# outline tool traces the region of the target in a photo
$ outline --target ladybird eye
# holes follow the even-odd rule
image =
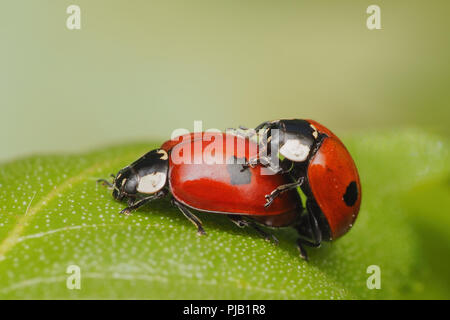
[[[127,179],[124,187],[124,191],[127,193],[135,193],[136,191],[136,187],[137,183],[136,179],[129,179],[128,181]]]
[[[347,186],[346,191],[343,197],[343,199],[347,206],[351,207],[352,206],[355,204],[358,198],[358,191],[357,186],[355,181],[353,181]]]
[[[281,155],[292,161],[298,162],[305,161],[308,156],[310,151],[310,147],[308,145],[302,144],[300,140],[296,139],[288,139],[280,149],[279,152]]]

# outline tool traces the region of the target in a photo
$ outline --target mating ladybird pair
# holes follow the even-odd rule
[[[324,126],[312,120],[289,119],[265,122],[254,129],[263,139],[253,140],[251,136],[244,134],[192,133],[164,143],[160,148],[149,152],[116,174],[112,183],[103,179],[99,180],[113,189],[112,195],[116,200],[128,202],[128,207],[120,212],[128,214],[151,201],[172,194],[172,202],[197,228],[199,234],[205,234],[202,223],[191,210],[224,214],[240,227],[252,227],[266,239],[272,239],[277,242],[276,238],[260,228],[260,225],[274,228],[283,227],[294,227],[298,232],[298,247],[303,258],[308,259],[303,245],[318,247],[322,241],[332,241],[345,234],[352,226],[357,216],[361,201],[361,187],[357,169],[351,156],[339,138]],[[208,152],[213,142],[217,145],[218,137],[222,138],[222,148],[215,148],[214,155]],[[278,139],[278,151],[271,150],[270,144],[275,132]],[[176,161],[174,156],[184,152],[183,157],[195,160],[191,162]],[[226,148],[231,138],[235,145],[244,145],[244,148]],[[306,197],[305,209],[298,192],[299,187]],[[205,154],[209,154],[215,161],[205,160]],[[272,175],[263,170],[272,170]],[[263,157],[261,150],[267,151]],[[279,163],[273,161],[275,155]]]

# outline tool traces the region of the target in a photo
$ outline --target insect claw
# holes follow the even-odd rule
[[[271,205],[272,201],[269,201],[265,203],[264,206],[266,209]]]
[[[128,207],[120,211],[120,214],[125,214],[123,215],[129,216],[131,213],[131,211]]]
[[[198,237],[199,236],[203,236],[207,234],[206,233],[203,229],[199,229],[197,232]]]
[[[267,235],[264,239],[269,242],[273,243],[274,245],[278,245],[279,243],[278,239],[273,235],[271,234],[272,235]]]

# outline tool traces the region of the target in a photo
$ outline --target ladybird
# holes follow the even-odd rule
[[[289,173],[296,183],[278,187],[266,196],[267,200],[266,206],[270,206],[276,197],[286,191],[299,187],[301,188],[306,197],[306,209],[308,213],[307,217],[312,220],[311,225],[315,226],[310,235],[313,241],[305,242],[312,246],[319,246],[322,240],[330,241],[339,238],[349,231],[356,219],[361,205],[361,184],[357,168],[352,157],[340,139],[331,131],[321,124],[313,120],[286,119],[264,122],[255,128],[254,132],[258,132],[260,151],[265,150],[265,154],[260,152],[257,162],[269,167],[275,172]],[[271,142],[277,135],[276,151],[271,150]],[[281,161],[274,163],[272,156],[274,152],[278,152],[276,159]],[[305,233],[301,229],[309,224],[299,224],[300,234]],[[250,163],[255,163],[253,158]]]
[[[127,201],[128,205],[121,213],[128,214],[149,202],[169,195],[172,199],[172,204],[180,210],[182,214],[196,226],[199,235],[205,234],[202,223],[193,211],[198,211],[226,215],[234,223],[240,227],[251,227],[266,239],[277,241],[275,237],[259,227],[261,225],[274,228],[294,226],[301,222],[304,210],[299,193],[293,189],[284,192],[271,202],[271,206],[266,206],[266,195],[279,186],[293,183],[291,175],[282,173],[271,175],[262,174],[263,166],[258,164],[252,167],[245,166],[249,159],[258,155],[258,144],[241,136],[222,133],[192,133],[166,142],[158,149],[152,150],[114,175],[112,182],[102,179],[98,180],[111,188],[113,197],[119,201]],[[191,161],[178,161],[180,157]],[[202,161],[195,162],[199,156]],[[214,145],[215,151],[211,152]]]

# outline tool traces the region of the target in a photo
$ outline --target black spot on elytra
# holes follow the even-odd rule
[[[347,186],[346,191],[343,197],[344,201],[346,204],[346,205],[350,207],[354,205],[356,202],[358,198],[358,192],[357,185],[355,181],[353,181]]]
[[[251,171],[249,170],[242,170],[244,166],[240,163],[245,163],[245,158],[238,158],[234,156],[229,159],[227,166],[227,170],[230,175],[231,180],[230,181],[231,185],[236,185],[249,184],[251,181]],[[238,163],[238,159],[240,160]]]

